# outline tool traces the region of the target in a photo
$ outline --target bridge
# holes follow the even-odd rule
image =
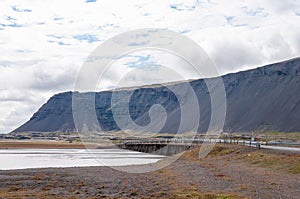
[[[180,153],[195,147],[199,145],[199,143],[180,143],[160,142],[126,142],[124,143],[118,144],[118,148],[124,149],[153,154],[162,155],[168,156]]]
[[[297,153],[300,153],[300,148],[296,147],[278,146],[272,142],[268,143],[273,145],[269,146],[267,141],[259,141],[261,140],[252,141],[248,138],[228,138],[226,139],[207,139],[183,140],[179,140],[175,141],[171,139],[147,140],[126,140],[128,141],[123,140],[123,142],[116,145],[119,147],[119,148],[129,150],[141,152],[168,156],[177,154],[198,146],[204,143],[213,143],[234,144],[238,144],[252,147],[265,148],[276,150],[282,150],[289,151]]]

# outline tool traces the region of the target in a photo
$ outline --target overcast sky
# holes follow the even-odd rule
[[[46,1],[36,0],[1,0],[0,7],[0,132],[9,132],[29,119],[36,110],[54,94],[74,89],[74,82],[78,71],[89,54],[104,41],[123,32],[141,28],[161,28],[175,31],[191,38],[202,47],[216,64],[222,74],[251,68],[274,62],[300,56],[300,0],[294,0],[195,0],[153,0],[149,1],[135,0],[51,0]],[[133,65],[141,66],[145,61],[153,64],[146,52],[141,55],[132,56],[127,64],[122,64],[124,72]],[[109,88],[109,79],[101,88]]]

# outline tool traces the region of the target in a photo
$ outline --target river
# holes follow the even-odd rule
[[[138,152],[118,149],[95,149],[91,150],[81,149],[4,149],[0,151],[0,170],[9,170],[20,169],[37,168],[76,167],[99,166],[114,166],[137,165],[154,163],[163,158],[163,156],[147,154]]]

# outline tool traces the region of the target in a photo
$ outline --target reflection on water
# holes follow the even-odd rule
[[[141,153],[137,152],[118,149],[96,149],[92,150],[80,149],[5,149],[0,151],[0,170],[24,169],[29,168],[37,168],[60,167],[73,167],[96,166],[115,166],[134,165],[154,163],[163,158],[163,156]]]

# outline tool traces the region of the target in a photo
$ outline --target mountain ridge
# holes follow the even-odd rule
[[[289,60],[235,73],[231,73],[221,76],[224,83],[227,99],[226,103],[227,107],[224,131],[247,132],[259,129],[264,125],[271,129],[290,132],[300,131],[300,123],[297,121],[300,114],[300,58],[294,58]],[[74,123],[72,111],[72,95],[76,93],[83,96],[89,93],[95,94],[96,108],[97,119],[102,130],[107,131],[119,130],[118,126],[115,122],[111,111],[109,112],[112,90],[96,92],[81,93],[77,92],[66,92],[53,95],[28,121],[12,132],[24,132],[28,131],[47,132],[56,131],[61,132],[77,130]],[[168,121],[160,133],[172,133],[178,130],[178,123],[180,116],[180,111],[178,111],[178,102],[172,93],[162,86],[165,85],[179,87],[187,83],[185,82],[173,82],[171,83],[164,83],[153,87],[153,85],[127,88],[122,88],[118,91],[126,92],[126,90],[137,89],[133,96],[134,101],[130,101],[130,110],[131,116],[137,124],[144,126],[149,123],[149,116],[146,114],[150,107],[156,103],[162,104],[168,108]],[[197,95],[201,112],[201,117],[199,123],[199,132],[204,132],[208,129],[211,112],[211,102],[208,89],[205,84],[205,80],[211,80],[215,78],[204,78],[206,79],[190,80],[188,82],[192,87]],[[91,131],[96,129],[88,127]]]

